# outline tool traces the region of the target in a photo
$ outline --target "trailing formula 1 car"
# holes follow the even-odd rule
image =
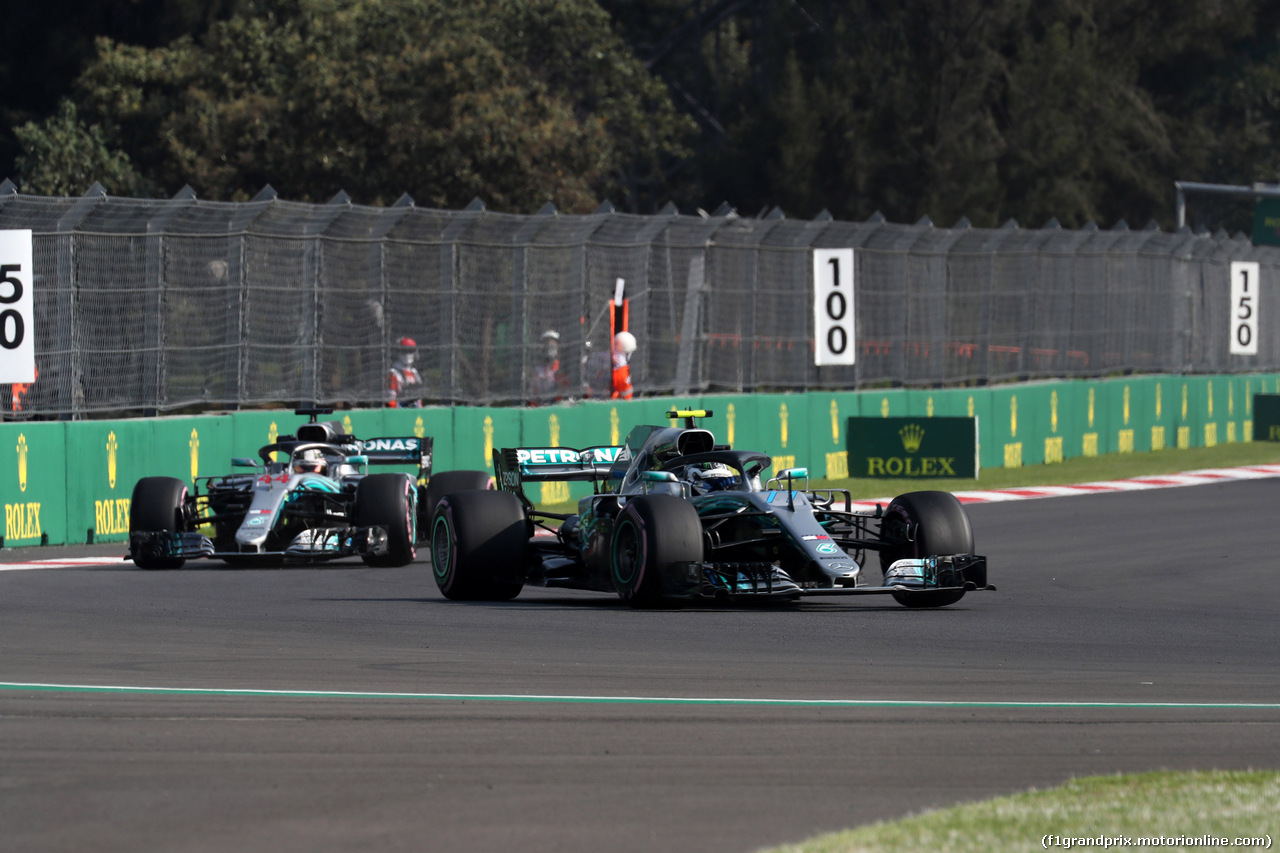
[[[907,607],[939,607],[954,603],[969,591],[988,590],[985,557],[974,554],[972,527],[962,506],[950,492],[923,491],[900,495],[886,507],[854,509],[847,489],[809,489],[806,469],[781,470],[762,484],[761,477],[772,462],[768,455],[717,444],[711,431],[696,427],[695,419],[712,415],[706,411],[667,412],[668,418],[684,418],[684,427],[636,426],[621,446],[566,448],[507,448],[493,452],[498,491],[460,491],[441,496],[431,521],[431,553],[437,586],[448,599],[505,600],[516,597],[525,585],[614,592],[636,607],[659,606],[687,600],[739,601],[792,601],[812,596],[888,594]],[[523,484],[548,481],[588,482],[594,493],[579,500],[578,513],[565,515],[537,510],[524,493]],[[865,559],[871,553],[878,554],[882,577],[870,578]]]
[[[259,459],[233,458],[232,467],[251,469],[243,473],[196,478],[194,493],[181,480],[169,477],[144,477],[134,487],[130,509],[129,559],[144,570],[180,568],[188,558],[216,558],[234,564],[270,565],[291,562],[312,562],[357,555],[369,566],[402,566],[414,560],[418,537],[439,495],[449,490],[486,488],[491,479],[484,472],[456,471],[431,475],[433,439],[410,436],[362,440],[346,433],[339,421],[318,421],[316,416],[332,413],[332,409],[298,409],[295,413],[311,418],[295,432],[259,449]],[[407,473],[367,473],[370,465],[416,466],[417,478]],[[430,477],[425,488],[417,483]]]

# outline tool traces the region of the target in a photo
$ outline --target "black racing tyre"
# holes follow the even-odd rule
[[[184,517],[184,506],[187,496],[187,485],[179,479],[168,477],[144,477],[137,482],[133,491],[130,506],[130,532],[187,532]],[[138,554],[133,557],[136,566],[143,569],[179,569],[185,562],[184,558],[151,557]]]
[[[430,522],[440,498],[451,492],[494,489],[493,477],[486,472],[475,470],[455,470],[433,474],[421,494],[421,504],[419,508],[420,534],[424,537],[430,534]]]
[[[388,532],[388,552],[384,555],[361,555],[364,564],[374,567],[397,567],[407,565],[415,558],[417,489],[412,479],[404,474],[386,473],[368,475],[359,481],[355,495],[354,522],[357,527],[381,526]]]
[[[636,608],[658,607],[664,604],[663,575],[673,563],[701,562],[703,555],[703,531],[697,512],[690,502],[676,496],[658,494],[629,498],[615,521],[609,552],[611,577],[619,596]]]
[[[962,505],[951,493],[940,491],[920,491],[900,495],[889,504],[881,524],[881,534],[895,543],[894,547],[880,551],[881,569],[886,571],[895,560],[927,557],[939,555],[970,554],[974,553],[974,538],[968,517]],[[929,608],[950,605],[961,599],[965,593],[963,589],[946,591],[892,592],[893,597],[902,605],[913,608]],[[911,540],[905,537],[909,529],[913,531]]]
[[[438,502],[432,519],[431,536],[431,553],[435,580],[442,594],[452,600],[504,601],[515,598],[522,590],[525,567],[525,551],[529,536],[527,522],[519,499],[510,492],[490,490],[472,490],[446,493]]]

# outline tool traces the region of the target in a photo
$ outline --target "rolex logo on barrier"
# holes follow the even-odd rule
[[[484,437],[484,458],[486,467],[492,467],[493,463],[492,458],[494,443],[493,439],[495,430],[492,417],[486,416],[484,420],[482,430]]]
[[[6,541],[33,540],[40,539],[43,533],[40,524],[41,501],[4,504],[4,537]],[[18,475],[20,491],[25,492],[28,484],[28,457],[29,447],[24,433],[19,435],[16,449],[18,456]]]
[[[860,416],[848,418],[848,433],[847,470],[851,476],[894,478],[974,478],[977,474],[976,436],[976,419],[968,417],[945,416],[929,418],[927,425],[918,417],[886,417]]]
[[[117,457],[118,443],[114,431],[110,431],[106,445],[108,469],[108,481],[111,489],[115,489],[117,469]]]
[[[919,451],[925,431],[920,425],[913,423],[904,426],[898,433],[904,448],[907,453],[913,454]]]
[[[189,442],[191,469],[191,478],[193,482],[198,477],[199,459],[199,449],[200,443],[197,429],[193,429],[191,433]]]
[[[19,487],[21,492],[25,492],[27,486],[28,464],[28,445],[24,434],[20,434],[16,448],[18,456],[18,473]]]
[[[914,455],[920,451],[926,431],[919,423],[907,422],[896,433],[907,456],[867,457],[867,476],[912,477],[931,477],[956,476],[955,457],[918,457]]]

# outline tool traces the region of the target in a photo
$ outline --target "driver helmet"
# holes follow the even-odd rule
[[[319,449],[309,449],[303,451],[295,458],[293,466],[295,473],[303,473],[326,474],[328,466],[323,454]]]
[[[688,475],[692,490],[696,494],[704,494],[715,491],[732,490],[736,489],[740,481],[739,476],[728,466],[721,464],[713,464],[703,468],[695,466],[689,469]]]

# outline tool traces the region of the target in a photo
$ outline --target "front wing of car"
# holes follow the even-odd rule
[[[200,532],[135,532],[130,535],[130,559],[197,559],[201,558],[234,559],[280,558],[299,561],[319,561],[350,556],[364,555],[381,556],[388,552],[388,533],[382,526],[355,527],[314,528],[303,531],[282,551],[216,552],[213,541]]]
[[[669,566],[664,579],[664,591],[673,598],[703,598],[727,601],[766,600],[770,599],[793,600],[797,598],[887,594],[898,592],[995,591],[995,587],[987,582],[987,557],[978,555],[953,555],[896,561],[888,570],[883,585],[818,587],[797,583],[784,571],[770,562],[706,562],[676,563]]]

